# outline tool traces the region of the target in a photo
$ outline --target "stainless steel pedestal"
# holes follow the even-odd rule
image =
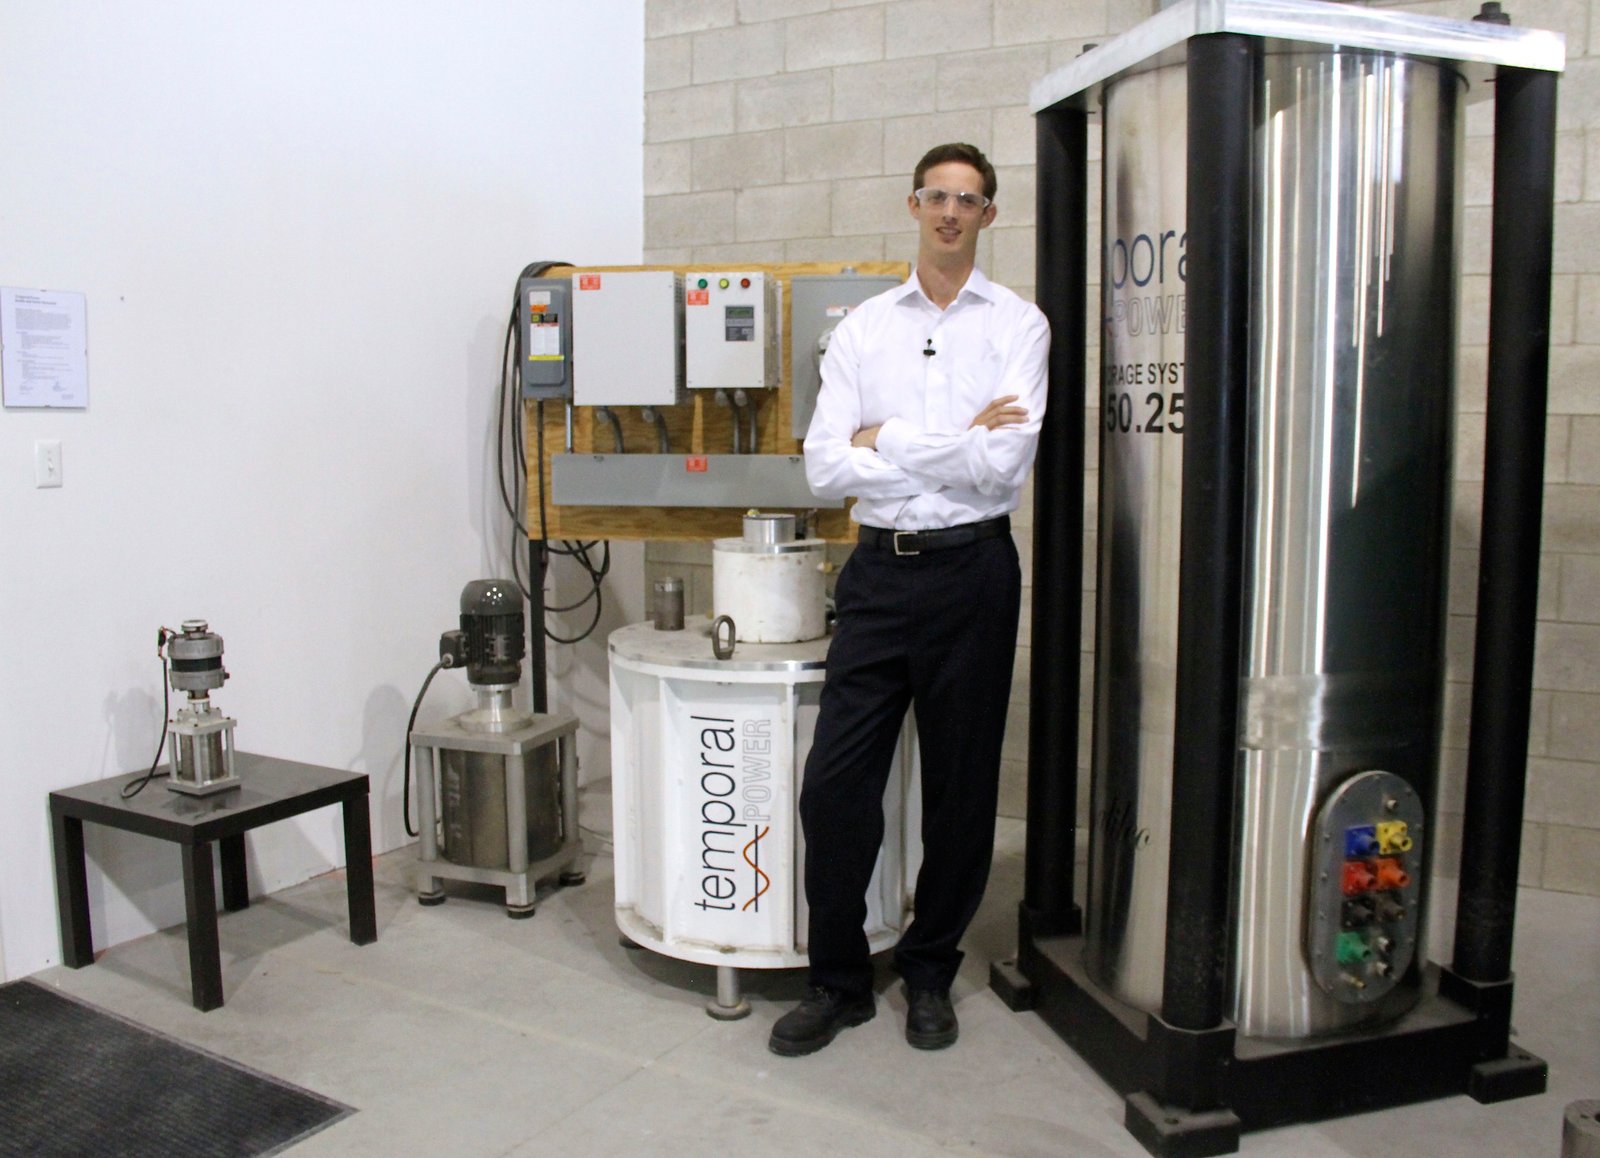
[[[466,728],[459,715],[428,730],[413,730],[411,740],[416,768],[421,865],[418,900],[425,905],[443,902],[442,879],[454,879],[504,887],[508,916],[525,917],[534,913],[535,883],[560,871],[563,884],[582,883],[582,875],[576,867],[583,848],[578,830],[575,737],[579,722],[571,713],[535,714],[526,723],[493,733]],[[489,755],[503,761],[506,864],[503,868],[449,860],[440,847],[438,793],[436,783],[437,753],[447,751]],[[530,863],[527,767],[541,749],[556,744],[559,756],[561,839],[554,852]]]

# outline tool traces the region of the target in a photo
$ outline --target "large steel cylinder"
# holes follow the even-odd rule
[[[1267,50],[1258,74],[1251,205],[1252,253],[1246,528],[1230,1015],[1245,1036],[1297,1039],[1396,1017],[1416,999],[1424,881],[1423,840],[1437,793],[1453,418],[1460,77],[1437,63],[1353,50]],[[1125,1001],[1155,1012],[1161,1005],[1168,882],[1171,806],[1179,567],[1207,567],[1206,558],[1179,558],[1186,308],[1186,74],[1182,65],[1126,75],[1105,87],[1102,411],[1096,665],[1086,963],[1097,980]],[[1346,863],[1377,871],[1384,860],[1389,884],[1340,889]],[[1390,843],[1366,847],[1360,834],[1386,824]]]

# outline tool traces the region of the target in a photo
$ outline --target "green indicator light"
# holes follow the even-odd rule
[[[698,279],[698,289],[706,289],[708,286],[708,281],[704,278]]]

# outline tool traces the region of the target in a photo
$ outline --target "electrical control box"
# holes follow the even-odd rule
[[[792,428],[797,438],[803,438],[810,424],[821,382],[821,359],[832,331],[851,309],[872,297],[902,284],[902,279],[885,275],[860,275],[842,273],[837,275],[797,275],[790,280],[791,388]]]
[[[572,395],[572,355],[570,302],[571,278],[521,278],[518,289],[518,344],[522,393],[528,399],[566,399]]]
[[[778,386],[777,281],[762,272],[688,273],[684,277],[686,370],[687,385],[691,389],[766,389]]]
[[[682,281],[670,270],[576,273],[572,278],[573,402],[584,406],[663,406],[677,404],[683,397],[684,367]]]

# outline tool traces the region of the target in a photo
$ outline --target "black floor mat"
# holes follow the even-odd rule
[[[0,1156],[62,1156],[251,1156],[273,1154],[352,1112],[343,1105],[207,1053],[27,980],[0,985]]]

